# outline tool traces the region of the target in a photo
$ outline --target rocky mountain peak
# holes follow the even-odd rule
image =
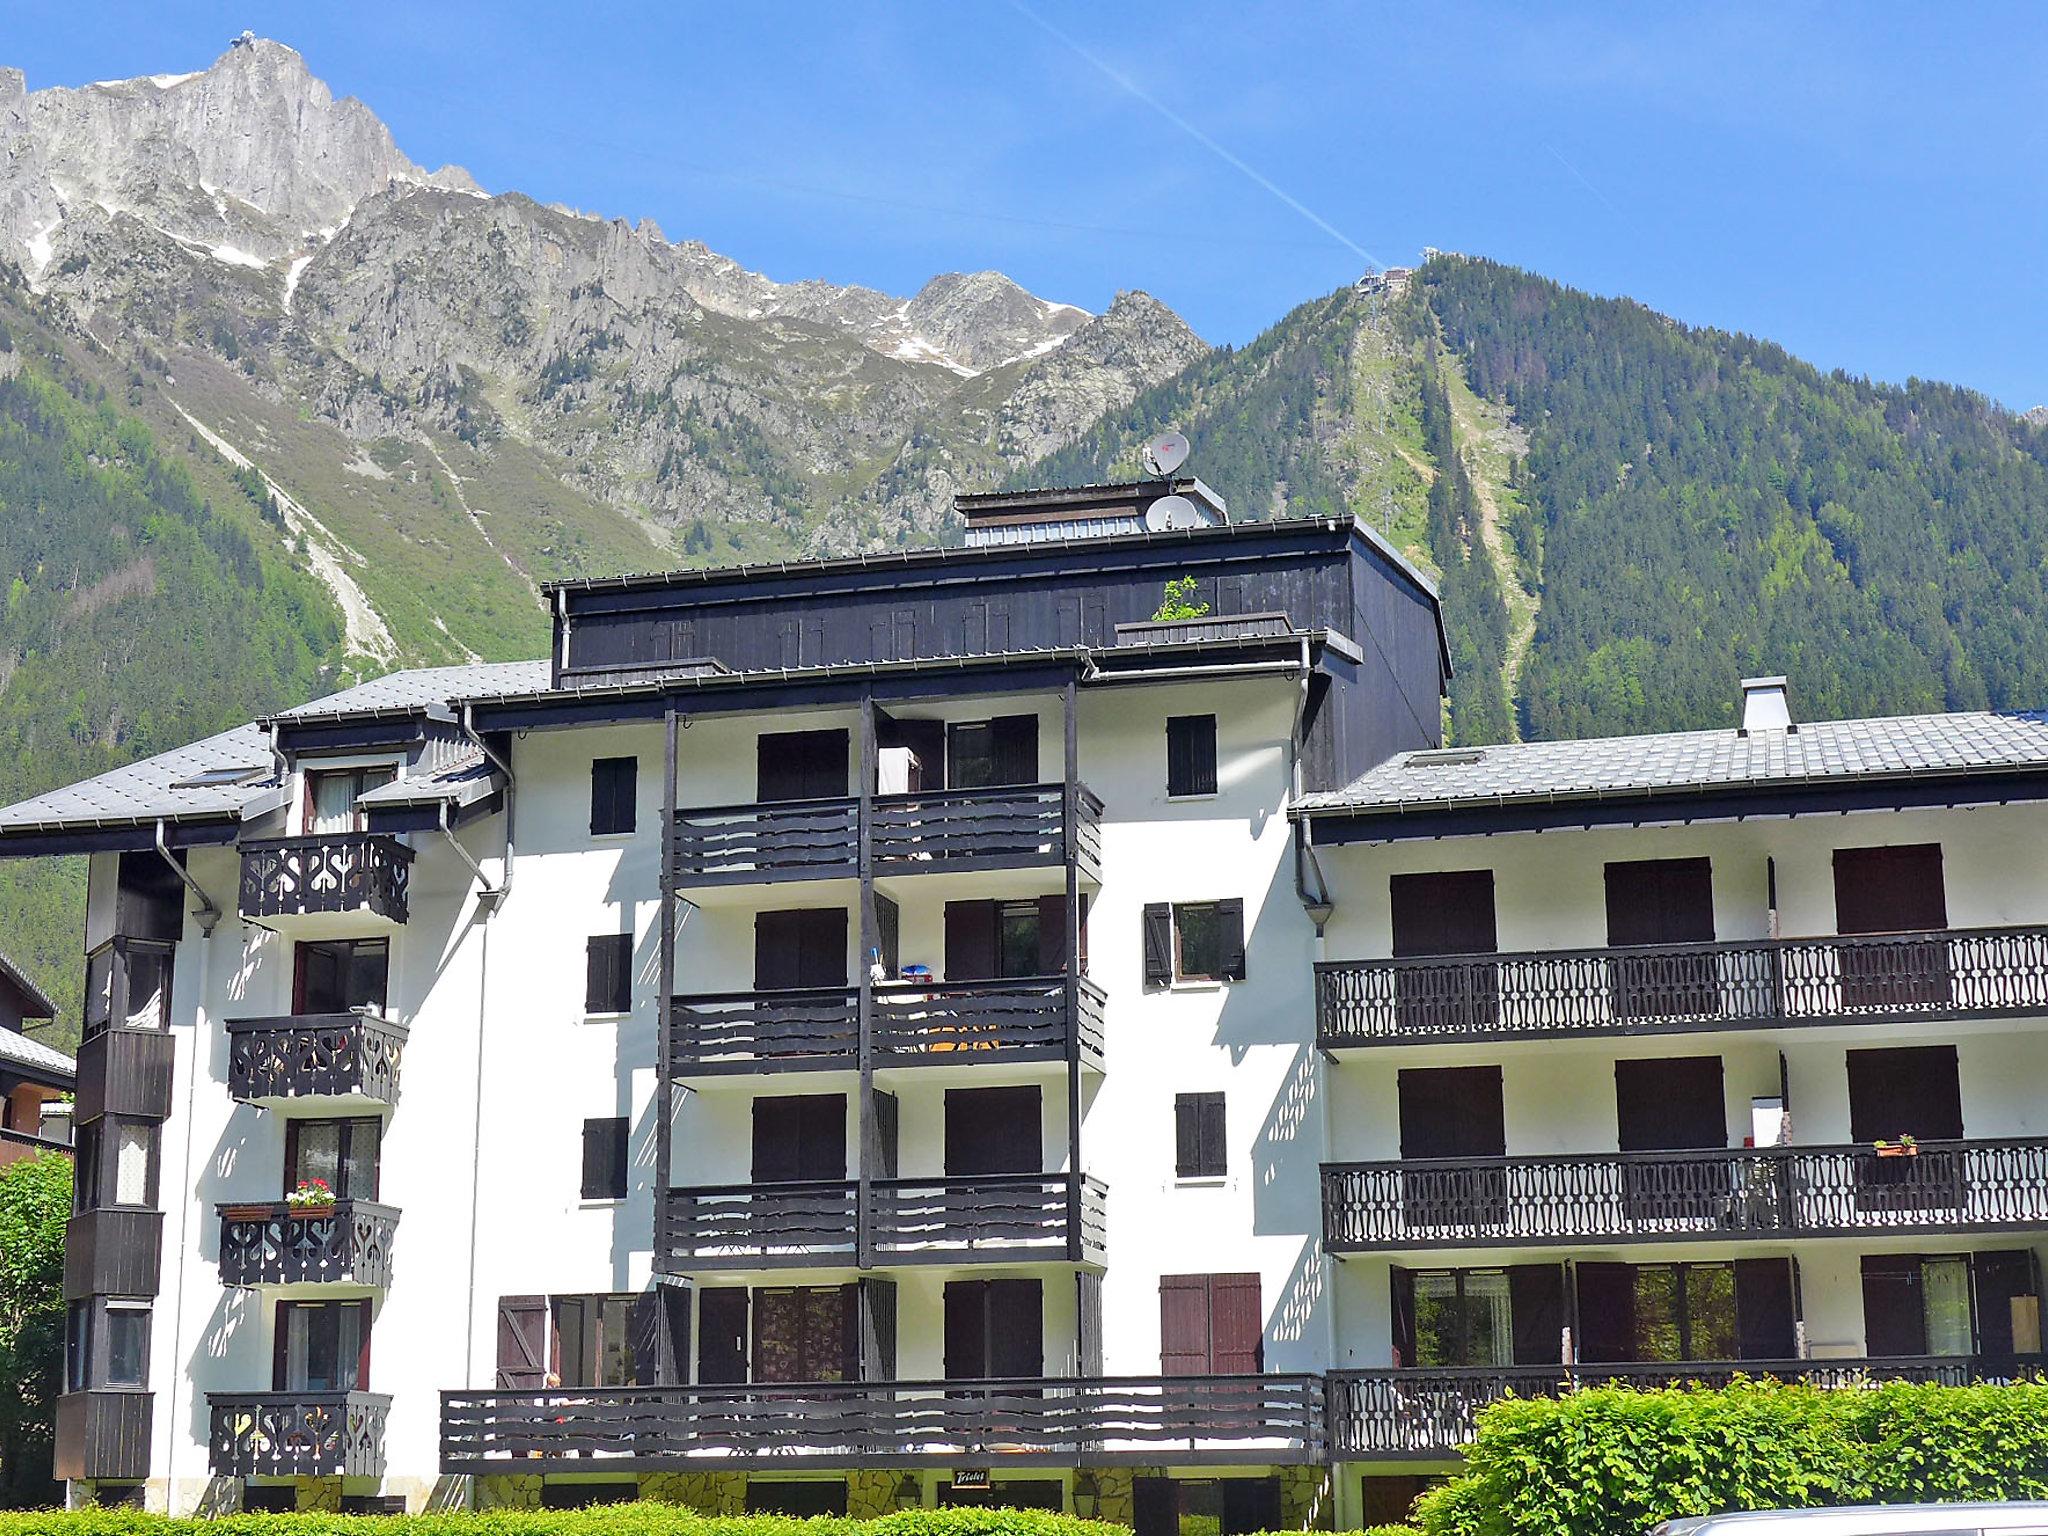
[[[964,369],[978,371],[1050,349],[1090,317],[1081,309],[1036,298],[1000,271],[949,273],[934,277],[904,306],[903,317],[912,333],[924,339],[937,352]]]

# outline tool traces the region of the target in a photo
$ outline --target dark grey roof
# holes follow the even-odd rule
[[[1860,780],[2048,770],[2048,713],[1959,713],[1803,723],[1790,732],[1768,731],[1746,736],[1734,729],[1526,743],[1398,754],[1337,791],[1308,795],[1295,806],[1296,815],[1368,815],[1574,799],[1610,799]]]
[[[279,712],[270,719],[301,721],[424,709],[458,699],[482,699],[546,687],[550,678],[550,663],[545,659],[402,670],[394,672],[341,691]]]
[[[22,1013],[24,1017],[46,1019],[55,1017],[56,1005],[8,956],[0,953],[0,979],[14,987],[22,999]]]
[[[75,1080],[76,1064],[72,1057],[12,1029],[0,1028],[0,1064],[10,1063],[25,1070],[53,1077]]]
[[[398,778],[365,792],[358,797],[357,804],[364,807],[401,806],[436,803],[445,800],[456,806],[466,806],[486,798],[498,788],[498,774],[483,754],[472,750],[455,758],[432,772]]]

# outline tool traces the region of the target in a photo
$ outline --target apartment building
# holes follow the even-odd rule
[[[195,1508],[563,1505],[648,1495],[712,1511],[856,1512],[987,1500],[1068,1509],[1163,1534],[1195,1515],[1229,1533],[1383,1518],[1454,1460],[1479,1403],[1587,1379],[1997,1374],[2039,1350],[2035,1241],[2048,1216],[2035,1088],[2047,892],[2026,839],[2048,778],[2048,724],[1988,715],[1795,725],[1780,685],[1756,683],[1742,731],[1444,751],[1438,726],[1449,660],[1430,585],[1362,524],[1316,519],[1233,524],[1198,480],[962,498],[966,548],[555,585],[547,660],[398,673],[0,812],[0,854],[91,856],[61,1469],[79,1498]],[[1193,580],[1202,617],[1157,619],[1168,584]]]

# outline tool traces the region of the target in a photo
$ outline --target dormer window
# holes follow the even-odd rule
[[[305,774],[304,831],[313,835],[342,833],[365,830],[364,814],[357,804],[359,797],[368,791],[394,781],[397,776],[396,768],[388,765],[336,769],[308,769]]]

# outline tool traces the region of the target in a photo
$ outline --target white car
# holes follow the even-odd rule
[[[1655,1527],[1650,1536],[2048,1536],[2048,1501],[2016,1501],[1936,1504],[1867,1505],[1736,1513],[1668,1520]]]

